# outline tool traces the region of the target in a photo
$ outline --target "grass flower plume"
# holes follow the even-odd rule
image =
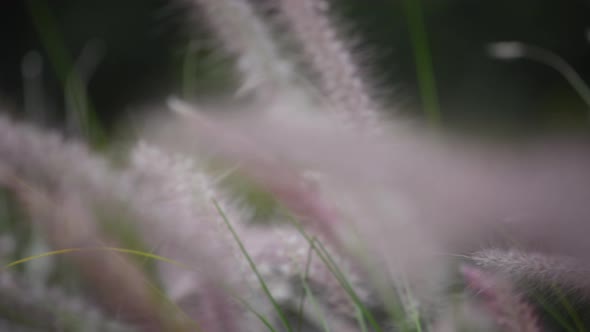
[[[24,232],[41,231],[44,245],[64,255],[49,264],[54,271],[65,267],[75,272],[74,293],[62,292],[71,281],[58,280],[50,287],[28,287],[42,290],[43,297],[24,286],[27,272],[9,270],[32,260],[24,259],[0,271],[0,297],[14,303],[14,322],[36,330],[75,331],[205,331],[209,332],[302,331],[454,331],[463,329],[463,319],[451,313],[458,307],[470,320],[470,328],[509,332],[549,332],[531,300],[533,291],[561,287],[573,294],[590,292],[588,227],[590,187],[590,156],[586,142],[545,139],[519,146],[467,143],[446,133],[386,120],[384,106],[372,96],[370,85],[334,22],[336,16],[326,0],[278,0],[270,4],[236,0],[191,0],[194,17],[203,17],[224,51],[235,59],[239,85],[218,113],[214,107],[169,98],[168,108],[120,153],[116,161],[90,148],[87,143],[0,115],[0,184],[2,196],[19,216]],[[231,186],[233,177],[246,181],[256,190],[271,195],[274,212],[267,220],[256,220],[256,206]],[[493,44],[489,51],[495,58],[509,60],[531,55],[517,42]],[[272,31],[278,27],[286,29],[285,39]],[[295,48],[296,62],[288,56]],[[64,316],[77,324],[67,325]],[[53,298],[58,307],[46,302]]]

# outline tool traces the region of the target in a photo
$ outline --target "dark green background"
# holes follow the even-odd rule
[[[488,129],[497,133],[526,133],[541,129],[586,131],[589,127],[587,116],[588,108],[559,74],[550,68],[530,61],[501,62],[485,56],[485,45],[490,42],[504,40],[517,40],[546,48],[562,56],[588,81],[590,77],[590,44],[586,38],[586,31],[590,26],[590,2],[578,0],[422,0],[444,125],[465,128]],[[182,64],[190,39],[197,40],[198,50],[195,54],[195,94],[206,94],[222,85],[227,76],[227,62],[213,53],[211,43],[197,19],[191,20],[189,1],[135,0],[34,0],[26,1],[6,0],[0,8],[0,99],[19,106],[23,103],[20,63],[29,50],[41,50],[44,58],[43,86],[46,94],[43,104],[53,123],[59,124],[63,117],[62,86],[39,37],[39,29],[50,29],[45,25],[34,24],[30,11],[47,6],[66,54],[75,60],[88,41],[99,40],[104,47],[104,54],[89,84],[90,98],[103,126],[111,127],[138,114],[148,102],[160,102],[170,94],[180,94],[182,87]],[[372,75],[382,99],[405,114],[422,116],[420,99],[408,26],[402,0],[340,0],[335,2],[343,18],[343,30],[354,32],[359,57],[365,70]]]

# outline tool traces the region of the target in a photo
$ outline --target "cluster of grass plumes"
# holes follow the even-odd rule
[[[288,331],[448,331],[486,329],[497,331],[545,331],[539,315],[517,287],[533,280],[543,287],[565,286],[570,289],[587,291],[587,220],[590,215],[585,199],[590,196],[589,157],[587,145],[569,142],[537,142],[529,146],[507,148],[464,143],[439,132],[385,122],[379,102],[374,99],[360,69],[331,22],[328,3],[321,0],[277,0],[272,9],[289,30],[312,74],[303,80],[297,66],[282,56],[286,42],[276,39],[260,10],[244,0],[194,0],[195,11],[204,16],[223,47],[236,58],[242,86],[224,102],[224,117],[214,116],[178,99],[169,99],[170,117],[160,117],[117,164],[90,150],[84,143],[65,140],[58,135],[0,117],[0,185],[26,213],[30,226],[45,236],[43,242],[63,257],[81,280],[75,293],[101,312],[100,319],[117,321],[137,331],[209,331],[213,332]],[[278,207],[271,224],[252,222],[254,208],[224,185],[226,171],[238,174],[274,196]],[[73,315],[76,309],[53,310],[40,301],[15,306],[18,316],[36,322],[32,328],[58,330],[64,315]],[[36,251],[36,256],[9,264],[0,273],[47,257]],[[15,291],[0,287],[1,298],[15,297]],[[99,328],[76,325],[82,332]],[[464,264],[466,260],[480,265],[481,269]],[[301,82],[318,82],[312,88]],[[58,281],[56,287],[67,287],[67,283]],[[457,279],[465,283],[454,289]],[[18,272],[26,280],[26,270]]]

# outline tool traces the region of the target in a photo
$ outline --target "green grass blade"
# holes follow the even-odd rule
[[[360,298],[349,282],[344,274],[337,264],[333,259],[325,247],[322,243],[318,241],[316,247],[324,254],[318,256],[327,258],[324,262],[328,267],[335,275],[339,281],[353,301],[356,308],[362,313],[361,318],[367,320],[373,329],[377,332],[381,332],[382,330],[378,325],[377,321],[374,317],[362,302]]]
[[[70,111],[74,112],[78,120],[78,125],[87,139],[97,146],[103,146],[106,142],[106,138],[89,100],[85,85],[81,77],[76,71],[73,60],[59,31],[57,22],[48,4],[45,0],[28,0],[27,5],[33,22],[54,69],[55,74],[63,86],[66,104],[70,106]]]
[[[562,305],[573,322],[578,332],[585,332],[586,330],[579,316],[576,311],[572,306],[570,302],[566,299],[562,292],[557,288],[555,286],[555,291],[558,295],[560,304]]]
[[[94,247],[90,248],[68,248],[46,252],[30,256],[17,260],[11,262],[3,266],[0,270],[12,268],[19,265],[33,260],[56,255],[61,255],[71,253],[96,250],[101,251],[108,251],[121,253],[140,256],[147,258],[165,262],[184,268],[188,268],[188,266],[177,261],[151,253],[131,249],[112,247]],[[145,279],[144,281],[150,289],[159,299],[163,300],[165,304],[169,306],[182,315],[186,321],[193,325],[197,331],[201,331],[197,322],[194,321],[177,305],[157,286],[152,281]]]
[[[550,316],[563,328],[568,332],[579,332],[572,326],[570,322],[554,309],[553,306],[540,296],[534,296],[536,302],[542,307],[544,312],[545,312]]]
[[[246,309],[253,313],[271,332],[278,332],[272,325],[268,320],[268,319],[261,314],[257,311],[256,311],[252,305],[243,299],[239,297],[235,297],[235,299],[242,303]]]
[[[316,311],[320,311],[319,305],[307,281],[308,280],[309,272],[314,251],[311,245],[308,251],[304,273],[301,275],[301,279],[302,283],[305,293],[300,302],[299,311],[298,315],[300,318],[299,323],[297,329],[298,332],[301,331],[301,326],[303,311],[303,307],[305,298],[309,298],[312,305]],[[321,319],[322,328],[326,332],[330,332],[329,325],[322,314]],[[312,241],[316,242],[316,239],[312,237]]]
[[[432,125],[438,125],[441,120],[441,114],[440,110],[436,83],[428,40],[423,11],[421,4],[421,0],[404,0],[405,10],[407,16],[409,29],[413,46],[419,86],[424,109],[429,121]]]
[[[382,331],[373,315],[370,312],[363,304],[358,295],[352,287],[343,273],[339,268],[329,253],[320,241],[312,241],[313,239],[305,232],[300,224],[296,220],[291,217],[291,220],[297,229],[308,242],[318,256],[324,263],[350,297],[356,307],[362,312],[362,316],[367,319],[369,323],[375,332],[382,332]]]
[[[368,332],[366,321],[365,319],[362,311],[359,307],[355,305],[355,315],[357,319],[357,321],[362,332]]]
[[[113,247],[94,247],[92,248],[68,248],[46,252],[35,255],[29,256],[9,263],[3,266],[3,269],[6,269],[37,259],[50,256],[63,254],[76,252],[96,250],[110,251],[134,255],[141,256],[147,258],[161,261],[175,265],[184,268],[188,268],[188,266],[180,262],[161,256],[155,254],[132,249],[121,248]]]
[[[288,332],[293,332],[293,331],[285,315],[276,301],[272,295],[266,283],[259,272],[254,262],[248,253],[238,235],[234,229],[219,205],[216,200],[213,199],[212,201],[221,217],[222,217],[239,247],[242,252],[247,260],[251,268],[255,274],[258,279],[263,290],[271,302],[273,306],[277,312],[281,321]]]

